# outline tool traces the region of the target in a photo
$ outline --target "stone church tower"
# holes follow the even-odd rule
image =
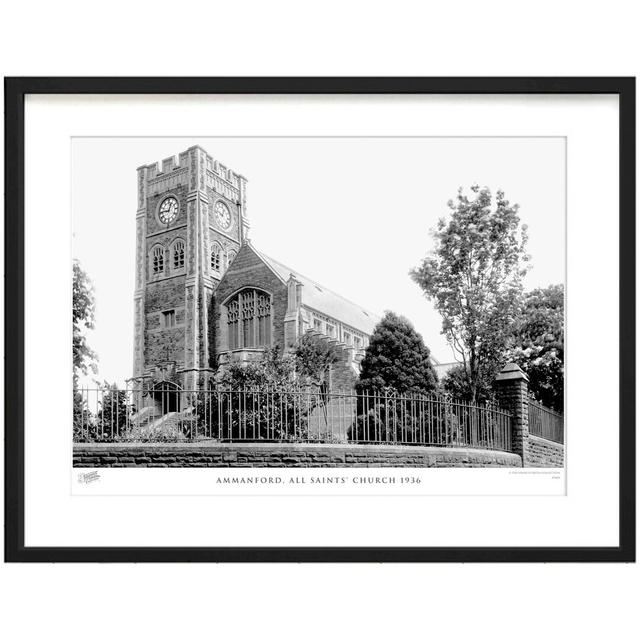
[[[160,166],[156,163],[139,167],[137,171],[136,262],[134,305],[134,384],[142,385],[151,390],[178,386],[186,390],[204,388],[215,372],[210,361],[211,322],[209,313],[213,293],[247,236],[248,226],[246,215],[246,179],[215,160],[199,146],[194,146],[175,157],[164,158]]]

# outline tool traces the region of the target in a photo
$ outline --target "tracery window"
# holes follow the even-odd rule
[[[271,303],[270,298],[265,294],[259,293],[257,297],[258,339],[258,345],[265,346],[270,344]]]
[[[184,268],[185,264],[185,245],[183,241],[179,240],[174,244],[173,251],[173,266],[175,270]]]
[[[239,303],[236,298],[227,305],[228,334],[229,340],[229,349],[238,349],[238,337]]]
[[[214,243],[211,250],[211,269],[214,271],[220,271],[221,265],[221,249],[219,245]]]
[[[226,304],[227,310],[228,336],[229,349],[248,348],[258,348],[271,345],[271,300],[269,295],[263,292],[252,289],[244,289]]]
[[[242,346],[246,348],[252,348],[254,345],[255,326],[254,328],[256,312],[255,307],[254,293],[252,292],[240,293],[241,308],[242,310]]]
[[[153,273],[156,274],[164,272],[164,251],[163,247],[155,247],[153,251],[152,265]]]

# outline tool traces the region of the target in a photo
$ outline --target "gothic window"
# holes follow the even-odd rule
[[[236,298],[227,305],[228,334],[229,340],[229,349],[238,349],[238,330],[239,308],[239,304]]]
[[[269,294],[251,289],[245,289],[240,292],[226,305],[227,309],[228,336],[229,349],[248,348],[259,348],[271,345],[271,300]]]
[[[183,241],[179,240],[174,244],[173,251],[173,266],[176,270],[184,268],[185,264],[185,245]]]
[[[270,326],[271,316],[271,302],[269,297],[265,294],[258,294],[257,299],[258,334],[258,345],[265,346],[270,344],[270,336],[271,330]]]
[[[155,247],[153,251],[152,265],[153,273],[156,274],[164,272],[164,251],[163,247]]]
[[[254,293],[252,292],[241,293],[240,296],[242,315],[242,343],[243,347],[250,348],[254,346],[254,338],[255,328],[254,326],[256,313],[255,312],[255,306]]]
[[[221,250],[219,244],[213,244],[211,251],[211,270],[219,272],[221,267]]]
[[[234,251],[229,251],[227,254],[227,268],[229,267],[235,258],[236,256],[236,252]]]

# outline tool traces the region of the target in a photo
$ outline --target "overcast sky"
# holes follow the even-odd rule
[[[259,250],[378,314],[390,309],[410,319],[434,354],[442,363],[453,360],[451,350],[441,334],[441,318],[407,274],[434,245],[429,233],[440,217],[448,215],[447,201],[455,197],[458,187],[476,184],[504,190],[509,201],[519,203],[522,222],[529,225],[529,247],[533,266],[524,283],[527,289],[565,282],[565,143],[563,138],[73,138],[72,147],[73,258],[78,258],[96,286],[96,328],[87,338],[99,357],[99,379],[121,383],[132,374],[134,266],[135,262],[136,168],[178,153],[198,143],[213,157],[248,179],[247,205],[252,243]]]

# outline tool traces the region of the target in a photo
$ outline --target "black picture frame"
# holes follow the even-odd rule
[[[283,77],[27,77],[5,78],[5,523],[5,561],[10,562],[635,562],[635,173],[635,77]],[[26,547],[24,536],[24,451],[24,267],[25,245],[24,222],[24,106],[26,94],[616,94],[619,99],[620,280],[619,427],[619,545],[614,547],[167,547]]]

